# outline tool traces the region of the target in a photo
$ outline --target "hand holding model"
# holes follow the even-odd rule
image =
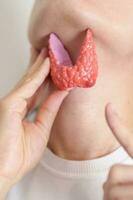
[[[38,56],[36,50],[33,50],[32,60],[36,60],[28,70],[22,79],[13,90],[12,92],[2,99],[0,101],[0,200],[4,199],[7,193],[12,186],[17,182],[30,170],[38,163],[46,147],[49,137],[52,126],[57,113],[64,98],[68,95],[69,91],[56,91],[51,94],[46,101],[42,103],[39,110],[36,115],[35,121],[33,122],[29,121],[26,117],[28,113],[32,108],[33,104],[33,99],[36,98],[37,92],[43,83],[44,84],[50,70],[49,58],[44,58],[46,53],[45,48]]]

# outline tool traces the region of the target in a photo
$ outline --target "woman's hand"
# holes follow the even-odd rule
[[[39,110],[36,115],[34,122],[30,122],[26,117],[28,113],[32,108],[33,104],[33,100],[36,94],[39,89],[45,82],[50,70],[49,59],[44,59],[44,50],[43,50],[34,63],[27,71],[25,75],[12,92],[4,98],[0,100],[0,196],[1,194],[1,180],[8,183],[12,185],[16,183],[19,180],[30,170],[38,163],[47,145],[47,144],[52,126],[58,111],[64,99],[69,93],[66,91],[56,91],[51,94],[46,101],[42,103]],[[33,56],[35,60],[36,56]]]
[[[133,198],[133,166],[121,165],[114,165],[111,169],[109,174],[108,179],[104,185],[104,200],[125,200],[132,200]],[[113,108],[111,104],[108,104],[106,108],[106,117],[108,124],[111,129],[113,133],[116,137],[120,143],[125,149],[129,155],[133,158],[133,136],[132,132],[128,130],[116,112]]]

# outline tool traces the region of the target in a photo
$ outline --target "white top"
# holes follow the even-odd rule
[[[52,152],[47,148],[42,159],[38,166],[12,189],[8,196],[7,200],[103,200],[103,192],[102,185],[106,180],[109,170],[112,165],[120,163],[123,164],[133,164],[133,160],[130,158],[122,147],[121,147],[109,155],[94,160],[80,161],[73,161],[67,160],[60,158],[52,153]]]

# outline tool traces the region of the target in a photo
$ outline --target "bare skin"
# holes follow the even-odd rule
[[[29,121],[26,117],[30,110],[34,104],[38,91],[42,84],[46,84],[46,77],[48,76],[50,68],[48,58],[44,61],[44,50],[38,57],[36,52],[35,52],[32,58],[37,58],[35,62],[30,67],[27,71],[24,76],[13,90],[6,96],[0,100],[0,200],[4,199],[7,193],[13,185],[17,183],[21,178],[33,168],[37,165],[40,160],[47,145],[53,122],[61,104],[64,99],[69,93],[65,91],[55,91],[50,95],[46,101],[43,101],[41,106],[36,115],[34,122]]]
[[[133,60],[132,56],[133,46],[132,38],[133,30],[131,24],[133,17],[132,11],[133,7],[132,1],[121,2],[117,1],[107,1],[102,4],[103,1],[76,1],[77,8],[71,14],[70,10],[75,1],[67,1],[66,6],[63,0],[61,7],[58,0],[53,1],[41,1],[42,17],[37,5],[32,17],[31,32],[30,36],[32,44],[38,49],[42,49],[42,46],[46,46],[47,38],[45,37],[49,32],[54,31],[58,33],[68,48],[72,55],[74,61],[77,55],[76,46],[80,46],[81,40],[84,34],[78,35],[78,33],[89,26],[93,30],[97,47],[97,51],[99,64],[99,78],[96,86],[91,89],[76,89],[70,92],[55,92],[49,95],[54,87],[51,81],[46,86],[46,78],[49,73],[49,67],[48,60],[44,62],[44,58],[35,51],[30,64],[31,67],[15,88],[7,96],[0,100],[0,164],[0,200],[3,200],[13,184],[17,183],[22,177],[38,163],[47,145],[51,133],[49,147],[58,155],[65,158],[78,160],[89,159],[102,156],[112,151],[121,144],[133,159],[133,136],[131,131],[132,125],[133,102],[132,101],[132,86],[133,80],[132,75],[133,67]],[[133,167],[119,165],[112,168],[104,187],[104,200],[123,199],[133,199]],[[26,116],[31,109],[35,106],[36,102],[45,85],[45,92],[43,91],[46,99],[49,96],[47,100],[43,102],[36,116],[34,123],[27,121]],[[59,15],[60,23],[66,27],[62,29],[54,23],[54,17],[55,12]],[[108,102],[112,102],[115,106],[118,113],[111,106]],[[41,37],[45,38],[39,43]],[[39,16],[42,21],[37,21]],[[65,32],[70,29],[72,32]],[[118,116],[122,116],[123,121]],[[83,8],[78,10],[79,6]],[[70,15],[64,13],[67,11]],[[102,34],[103,30],[106,33]]]
[[[120,200],[124,199],[129,200],[133,199],[133,166],[129,165],[124,165],[118,164],[111,167],[107,180],[103,186],[104,192],[104,200],[116,200],[116,199]],[[108,124],[114,135],[120,143],[125,149],[131,158],[133,159],[133,134],[132,130],[128,129],[125,124],[125,123],[121,117],[119,116],[116,108],[110,104],[108,104],[105,111],[106,117]]]
[[[48,36],[49,32],[56,32],[63,41],[65,45],[68,49],[74,62],[76,58],[78,51],[85,34],[84,30],[89,27],[93,32],[96,45],[99,67],[99,76],[95,87],[88,89],[77,88],[65,99],[57,116],[52,129],[49,144],[49,148],[55,153],[63,158],[75,160],[81,160],[97,158],[107,154],[119,147],[119,143],[112,134],[105,120],[105,107],[108,102],[112,102],[118,109],[119,114],[123,117],[126,122],[127,127],[132,127],[133,120],[132,116],[133,110],[133,95],[132,91],[133,79],[133,58],[132,54],[133,50],[133,28],[132,24],[133,16],[133,4],[132,0],[124,1],[117,1],[87,0],[89,1],[81,0],[77,1],[75,0],[61,1],[57,0],[51,1],[48,0],[44,1],[37,1],[32,14],[29,35],[31,43],[34,47],[40,50],[43,46],[47,46]],[[53,87],[53,85],[50,81],[49,89]]]

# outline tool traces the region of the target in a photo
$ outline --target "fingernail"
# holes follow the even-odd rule
[[[47,52],[46,48],[43,48],[41,51],[40,55],[44,58],[46,57],[46,50]]]
[[[65,90],[69,92],[73,90],[74,90],[74,86],[73,88],[69,88]]]
[[[31,54],[33,54],[37,52],[37,51],[32,45],[30,49]]]
[[[70,92],[66,91],[63,93],[63,99],[67,97],[69,93]]]

